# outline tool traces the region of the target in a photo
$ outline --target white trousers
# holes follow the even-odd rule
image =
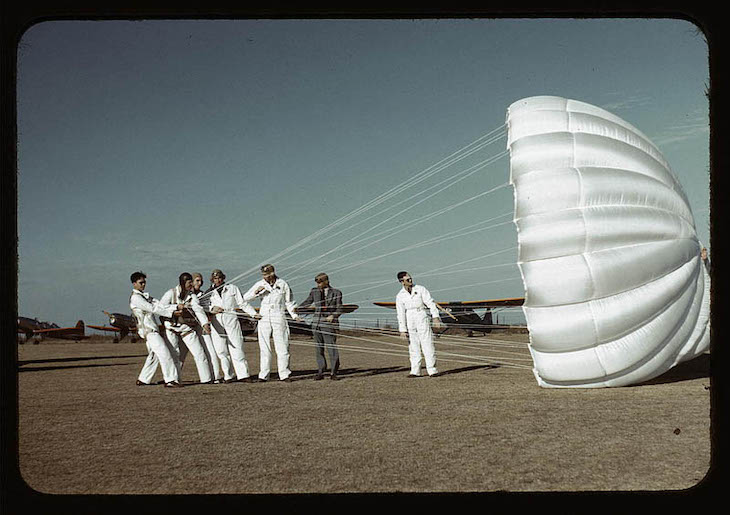
[[[212,340],[220,361],[226,379],[232,379],[234,371],[239,380],[250,377],[248,364],[244,350],[244,340],[240,325],[237,316],[229,314],[218,314],[211,320],[212,330]]]
[[[289,367],[289,327],[286,318],[284,314],[267,315],[258,321],[258,337],[260,352],[260,369],[258,377],[263,380],[267,380],[270,374],[272,353],[271,340],[273,336],[274,346],[277,356],[277,367],[280,381],[288,378],[291,374]]]
[[[151,384],[158,365],[158,363],[161,367],[165,383],[179,381],[179,376],[172,353],[167,343],[159,333],[154,332],[147,334],[145,341],[148,351],[148,355],[138,378],[143,383]]]
[[[204,383],[212,381],[210,365],[205,352],[196,332],[185,326],[185,330],[181,333],[170,329],[166,329],[166,335],[174,352],[172,353],[175,364],[178,371],[178,376],[182,379],[182,368],[188,351],[193,355],[200,381]],[[180,345],[181,338],[184,346]]]
[[[411,374],[416,375],[420,375],[421,363],[421,353],[423,354],[428,374],[432,375],[438,372],[436,365],[435,348],[433,342],[433,336],[430,318],[423,311],[411,311],[406,313],[406,319],[409,338],[409,353],[411,369]]]
[[[212,376],[215,380],[219,380],[223,378],[223,375],[221,369],[221,363],[214,345],[211,334],[204,334],[201,326],[196,326],[195,329],[199,339],[202,343],[202,346],[209,363]]]

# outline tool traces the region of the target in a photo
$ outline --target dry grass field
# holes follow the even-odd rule
[[[385,335],[368,344],[349,336],[340,336],[341,381],[314,381],[315,363],[311,340],[296,336],[291,347],[292,383],[271,381],[261,384],[200,385],[191,356],[183,369],[184,388],[136,387],[135,380],[147,353],[143,343],[114,343],[100,336],[80,343],[53,341],[18,346],[19,429],[19,467],[23,480],[35,491],[54,494],[166,494],[468,492],[531,492],[673,490],[691,489],[707,474],[710,463],[710,424],[709,355],[702,356],[643,386],[588,390],[551,390],[538,387],[529,369],[441,360],[442,377],[408,379],[408,357],[380,352],[399,348],[384,345],[398,340]],[[469,347],[459,348],[437,339],[437,351],[475,355],[483,353],[487,337],[474,337]],[[527,334],[494,333],[493,338],[518,342],[515,352],[527,358]],[[258,372],[258,347],[250,336],[245,346],[252,372]],[[369,347],[375,352],[354,351],[354,347]]]

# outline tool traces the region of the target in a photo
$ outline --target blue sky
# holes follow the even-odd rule
[[[104,322],[103,310],[128,312],[129,274],[140,269],[148,273],[148,290],[157,297],[176,283],[179,272],[223,269],[231,279],[304,239],[503,124],[507,107],[519,98],[547,94],[576,99],[603,107],[637,127],[658,145],[682,182],[693,209],[700,238],[709,247],[709,201],[708,50],[702,34],[688,21],[664,19],[571,20],[567,19],[437,20],[258,20],[48,21],[29,27],[18,47],[18,171],[19,313],[63,324]],[[285,268],[286,258],[274,262],[302,301],[317,271],[329,271],[333,284],[344,290],[345,302],[357,302],[366,316],[370,300],[391,300],[397,291],[395,272],[407,268],[415,277],[462,261],[479,270],[424,276],[422,281],[440,300],[492,298],[523,295],[515,260],[516,233],[511,223],[410,251],[389,254],[431,238],[445,236],[467,225],[509,213],[512,201],[508,159],[503,158],[368,233],[368,229],[389,216],[384,211],[339,236],[290,258],[290,262],[312,258],[348,240],[353,252],[334,264],[318,258],[297,272]],[[495,192],[411,227],[403,224],[492,188]],[[408,229],[358,251],[364,235],[398,227]],[[497,155],[506,148],[502,138],[471,162]],[[258,277],[255,273],[236,282],[244,289]],[[417,190],[409,190],[389,202],[407,201]],[[364,292],[364,283],[386,283]]]

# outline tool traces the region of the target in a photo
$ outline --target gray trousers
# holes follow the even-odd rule
[[[318,373],[321,374],[327,369],[327,363],[325,357],[325,347],[330,360],[331,375],[336,375],[339,368],[339,355],[336,343],[337,326],[324,323],[323,324],[312,327],[313,335],[315,343],[315,350],[318,369]]]

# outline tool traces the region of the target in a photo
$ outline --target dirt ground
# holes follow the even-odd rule
[[[530,369],[477,363],[476,356],[493,354],[487,337],[475,337],[462,349],[439,340],[436,351],[474,356],[472,360],[439,361],[442,377],[409,379],[406,350],[389,344],[398,340],[384,335],[371,343],[341,335],[341,381],[313,381],[316,365],[310,339],[296,337],[291,347],[292,383],[271,381],[258,384],[200,385],[191,355],[183,370],[184,389],[134,385],[147,351],[143,343],[114,343],[100,336],[80,343],[53,341],[18,346],[19,428],[19,468],[23,479],[34,491],[52,494],[233,494],[445,492],[533,492],[648,491],[693,489],[708,472],[711,457],[709,354],[698,358],[645,385],[615,389],[559,390],[539,388]],[[518,343],[512,355],[528,358],[527,334],[494,334],[493,338]],[[250,336],[244,345],[252,373],[258,372],[258,347]]]

